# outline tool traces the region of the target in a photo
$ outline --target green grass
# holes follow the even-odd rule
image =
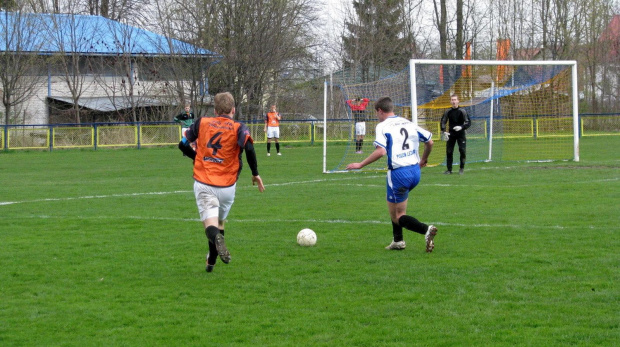
[[[407,249],[400,252],[383,250],[391,240],[391,228],[386,207],[384,173],[322,174],[321,147],[283,146],[283,156],[264,157],[264,146],[259,147],[259,168],[267,189],[262,195],[250,183],[249,169],[243,170],[225,234],[233,259],[227,266],[219,261],[213,273],[204,272],[206,241],[193,198],[190,161],[173,148],[0,153],[0,346],[299,346],[524,345],[535,346],[558,345],[609,346],[620,344],[620,236],[620,156],[616,153],[620,143],[614,138],[583,138],[580,162],[524,163],[479,163],[468,165],[466,175],[443,176],[444,166],[424,168],[422,182],[410,195],[409,212],[425,223],[434,223],[439,229],[434,253],[425,254],[423,236],[406,232]],[[295,244],[296,232],[307,226],[317,231],[317,246],[306,249]]]

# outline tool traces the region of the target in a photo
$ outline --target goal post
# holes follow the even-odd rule
[[[356,83],[356,79],[343,76],[325,83],[324,104],[324,172],[342,172],[348,163],[362,160],[372,149],[376,119],[372,105],[380,96],[391,96],[396,106],[395,113],[408,118],[432,132],[435,145],[428,165],[442,165],[445,160],[445,142],[441,138],[440,124],[441,116],[450,106],[450,96],[455,94],[459,97],[460,105],[470,116],[472,123],[467,132],[467,162],[498,161],[526,161],[579,160],[579,132],[577,70],[577,61],[507,61],[477,60],[436,60],[412,59],[406,69],[369,83]],[[362,97],[369,98],[363,154],[355,153],[354,119],[346,100]],[[385,163],[378,161],[377,165],[370,165],[367,170],[385,169]],[[455,150],[455,165],[458,161],[458,151]]]

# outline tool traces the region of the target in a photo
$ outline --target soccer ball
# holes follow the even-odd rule
[[[316,234],[313,230],[306,228],[300,231],[297,235],[297,243],[302,246],[313,246],[316,244],[317,238]]]

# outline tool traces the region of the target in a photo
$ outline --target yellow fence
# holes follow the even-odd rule
[[[55,128],[52,128],[52,148],[77,148],[94,147],[94,129],[91,127],[59,127]]]
[[[0,126],[0,149],[42,149],[120,147],[165,146],[176,145],[181,138],[181,128],[178,124],[160,123],[96,124],[68,126],[42,125],[18,125]],[[539,117],[533,118],[495,120],[493,126],[494,137],[509,138],[545,138],[573,136],[573,126],[571,117]],[[289,143],[322,143],[325,131],[328,142],[349,141],[354,135],[354,123],[344,120],[331,120],[326,130],[322,122],[284,122],[280,124],[280,142]],[[589,115],[585,117],[580,117],[580,136],[620,136],[620,115]],[[467,133],[469,139],[486,139],[490,130],[488,120],[482,119],[472,119],[472,124]],[[255,143],[266,143],[264,123],[247,124]],[[440,122],[421,119],[419,125],[435,134],[436,139],[440,134]],[[367,121],[366,126],[366,138],[374,138],[376,121]]]
[[[564,117],[542,117],[534,119],[533,118],[519,119],[505,119],[494,121],[493,136],[509,139],[526,138],[573,137],[573,127],[572,118]],[[489,120],[479,120],[473,119],[470,127],[467,131],[468,138],[473,139],[479,138],[482,139],[487,139],[490,129]],[[440,134],[440,122],[436,121],[429,121],[419,124],[435,134]],[[581,132],[582,136],[590,136],[593,129],[589,128],[585,131],[584,124],[588,124],[593,123],[588,120],[583,122]],[[614,132],[607,132],[606,135],[612,135]],[[617,131],[614,135],[620,135]],[[616,121],[620,120],[617,116]]]
[[[11,149],[46,149],[50,148],[50,132],[48,127],[19,127],[15,128],[9,128],[6,141],[7,145],[6,148]]]
[[[599,136],[620,135],[620,119],[617,115],[615,116],[607,116],[581,117],[581,132],[582,136]]]

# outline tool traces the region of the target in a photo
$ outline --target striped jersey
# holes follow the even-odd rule
[[[376,137],[374,143],[375,147],[379,146],[385,148],[387,155],[387,159],[388,169],[392,170],[397,168],[414,165],[418,164],[420,159],[419,152],[419,142],[428,142],[432,138],[432,133],[416,125],[412,122],[400,116],[392,116],[377,124],[376,129]]]

